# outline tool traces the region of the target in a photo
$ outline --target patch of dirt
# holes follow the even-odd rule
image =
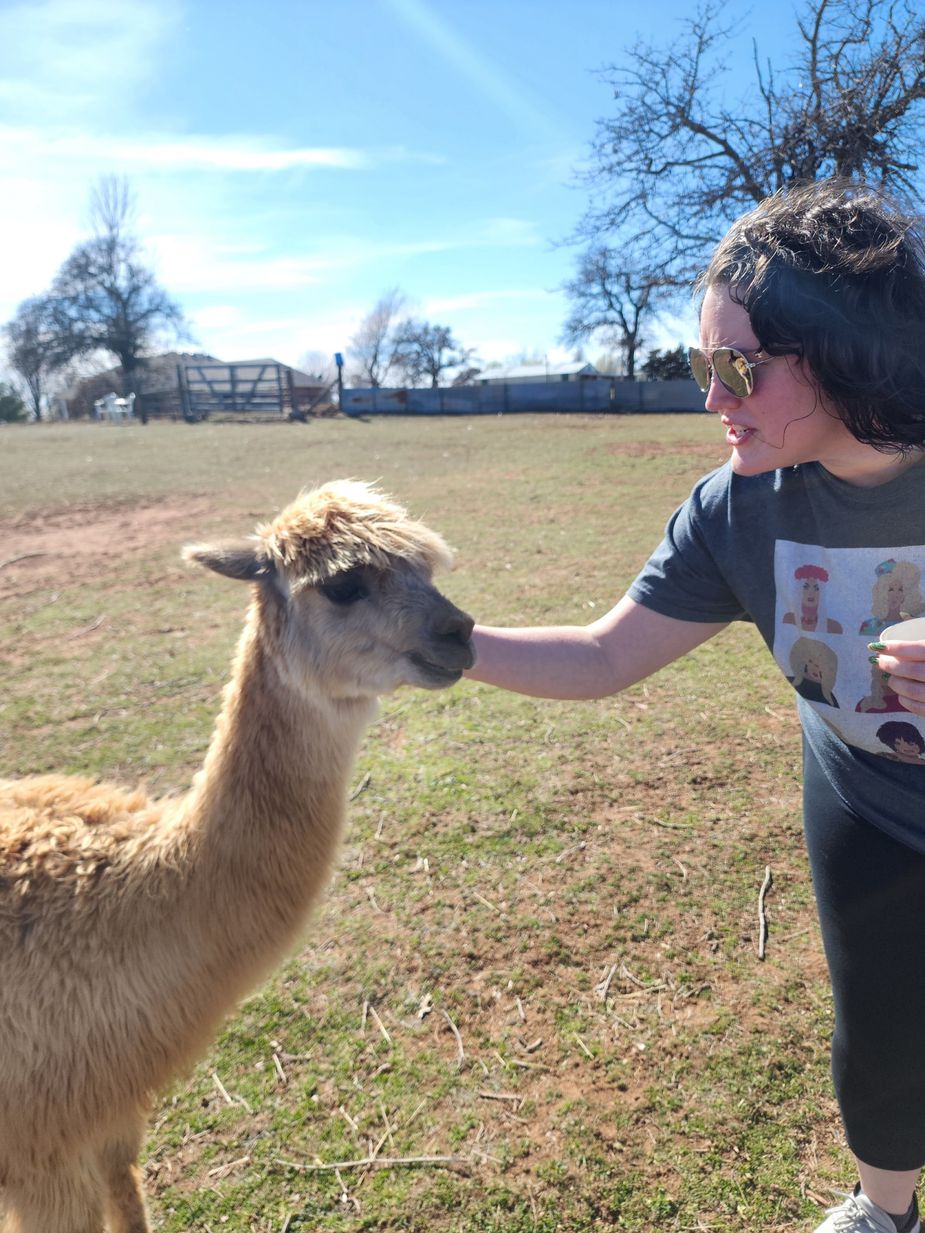
[[[0,600],[50,587],[63,587],[105,575],[114,576],[121,561],[170,545],[180,546],[193,539],[205,519],[214,513],[214,505],[205,497],[169,498],[155,502],[107,503],[0,519]]]
[[[673,455],[680,455],[686,459],[701,458],[716,466],[724,461],[728,452],[721,444],[699,444],[688,441],[678,443],[627,441],[610,443],[593,451],[596,456],[602,453],[632,458],[651,459]]]

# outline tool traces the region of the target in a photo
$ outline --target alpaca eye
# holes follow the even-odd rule
[[[367,597],[369,593],[367,588],[359,578],[349,576],[320,585],[318,590],[331,602],[340,606],[347,606]]]

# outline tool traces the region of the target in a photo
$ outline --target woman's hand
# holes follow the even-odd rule
[[[877,665],[888,677],[887,684],[895,692],[905,709],[913,713],[925,716],[925,641],[908,641],[889,640],[869,644],[871,651],[877,653]]]

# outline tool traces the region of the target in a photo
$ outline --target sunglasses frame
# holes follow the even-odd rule
[[[767,355],[761,348],[752,351],[752,355],[765,357],[750,361],[747,353],[741,349],[727,346],[718,346],[708,353],[701,348],[690,346],[688,350],[688,360],[692,374],[701,392],[708,393],[714,375],[726,391],[740,399],[749,397],[754,391],[755,382],[751,371],[776,357]],[[716,370],[714,358],[720,352],[724,352],[742,361],[747,370],[747,375],[743,374],[742,378],[747,387],[745,393],[740,393],[731,387]],[[695,375],[692,358],[695,354],[703,359],[707,367],[707,386],[703,386]]]

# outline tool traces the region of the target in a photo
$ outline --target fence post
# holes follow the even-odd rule
[[[182,364],[177,364],[177,378],[180,397],[181,414],[184,420],[190,419],[190,411],[188,401],[188,395],[184,379],[185,371]]]

